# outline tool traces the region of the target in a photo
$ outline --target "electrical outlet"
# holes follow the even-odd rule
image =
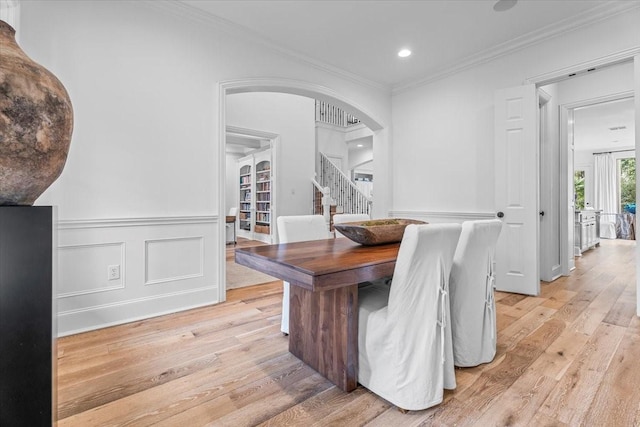
[[[116,280],[120,279],[120,265],[109,265],[108,268],[108,280]]]

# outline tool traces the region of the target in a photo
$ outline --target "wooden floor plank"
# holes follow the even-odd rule
[[[533,310],[526,314],[516,321],[512,323],[502,330],[498,330],[498,341],[497,345],[498,353],[501,354],[515,347],[519,342],[556,313],[554,309],[538,305]]]
[[[587,414],[584,419],[585,425],[616,426],[635,426],[640,425],[639,411],[640,407],[640,395],[637,391],[640,380],[640,369],[638,369],[638,361],[633,355],[640,355],[640,337],[633,332],[627,331],[611,362],[610,367],[606,371]]]
[[[530,334],[518,342],[516,346],[506,354],[502,362],[484,372],[475,384],[460,394],[459,399],[464,401],[468,406],[483,412],[488,405],[512,385],[543,352],[545,348],[561,334],[565,326],[562,322],[556,319],[549,319]],[[481,389],[481,394],[477,393]]]
[[[546,301],[542,305],[546,307],[552,308],[557,310],[563,306],[574,297],[575,297],[576,293],[575,291],[569,291],[561,288],[554,292],[550,294]]]
[[[288,365],[284,369],[274,372],[269,375],[234,389],[218,398],[201,403],[158,424],[159,426],[196,425],[205,425],[210,423],[222,426],[253,426],[297,403],[296,399],[303,400],[326,389],[331,386],[329,382],[303,363],[296,359],[295,363]],[[220,411],[220,400],[228,397],[232,403],[231,410]],[[277,394],[281,389],[286,389],[290,392],[286,394]]]
[[[635,312],[635,242],[613,240],[583,254],[571,275],[542,285],[538,298],[496,292],[498,336],[497,357],[490,363],[471,368],[456,368],[457,390],[447,391],[441,404],[425,410],[404,413],[361,386],[351,393],[344,393],[288,352],[288,338],[280,332],[282,285],[280,281],[229,291],[224,303],[58,339],[58,427],[115,426],[204,426],[208,425],[317,426],[503,426],[640,425],[640,368],[640,321]]]
[[[537,413],[539,408],[553,389],[557,385],[557,381],[539,373],[540,372],[530,367],[526,372],[515,381],[512,386],[507,389],[496,403],[492,404],[477,421],[477,425],[495,425],[510,426],[518,424],[521,425],[532,425],[531,421]]]
[[[313,427],[328,426],[364,425],[388,409],[392,405],[386,401],[369,392],[361,394],[346,404],[340,407],[335,407],[333,412],[322,419],[310,425]]]
[[[615,352],[623,337],[625,332],[624,328],[603,323],[594,333],[576,359],[559,382],[557,387],[551,392],[539,410],[545,414],[553,418],[570,425],[580,425],[586,415]]]
[[[269,426],[274,427],[285,425],[310,425],[318,420],[323,419],[334,411],[336,407],[341,407],[356,398],[362,393],[366,393],[365,389],[361,387],[350,393],[346,393],[333,385],[327,389],[306,400],[283,411],[260,424],[260,426],[265,427]]]
[[[122,418],[122,411],[126,411],[127,420],[135,420],[135,425],[156,425],[198,406],[212,408],[210,401],[220,398],[215,404],[229,401],[231,392],[245,384],[262,380],[267,375],[274,375],[293,366],[299,366],[301,362],[287,353],[285,349],[278,349],[273,353],[268,353],[269,346],[257,351],[264,351],[266,356],[271,356],[263,363],[256,363],[251,359],[234,364],[232,370],[228,366],[220,365],[208,369],[195,378],[184,377],[170,383],[166,383],[97,408],[63,420],[63,425],[78,426],[101,425],[118,425]],[[232,402],[230,410],[236,410]],[[247,348],[240,348],[240,353]],[[94,424],[95,419],[100,421]]]

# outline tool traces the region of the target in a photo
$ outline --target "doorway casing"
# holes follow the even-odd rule
[[[572,213],[573,205],[569,203],[573,189],[573,181],[569,175],[573,168],[573,158],[570,154],[568,144],[568,116],[564,118],[560,117],[560,125],[565,127],[561,131],[559,156],[560,160],[559,199],[559,210],[561,221],[560,233],[561,263],[562,275],[568,275],[573,266],[573,233],[573,217]],[[635,101],[635,116],[636,130],[640,122],[640,47],[636,47],[589,61],[526,79],[524,84],[535,84],[538,88],[545,85],[562,81],[576,75],[585,73],[592,69],[605,67],[632,61],[634,65],[634,89],[633,94]],[[640,274],[636,274],[636,314],[640,317]],[[636,131],[635,141],[636,159],[640,150],[640,132]],[[636,270],[640,270],[640,246],[636,244]],[[636,176],[636,200],[640,191],[640,178]]]

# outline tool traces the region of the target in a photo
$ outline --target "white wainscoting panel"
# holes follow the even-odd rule
[[[56,295],[58,337],[212,304],[219,302],[220,237],[217,216],[190,217],[136,218],[97,220],[67,220],[58,222],[57,286]],[[108,268],[112,265],[120,265],[120,280],[108,280]]]
[[[203,277],[204,253],[204,236],[197,237],[189,237],[166,239],[149,240],[145,242],[145,269],[146,273],[145,282],[147,285],[172,281],[177,281],[199,277]]]
[[[59,273],[57,289],[57,298],[65,298],[85,294],[105,292],[126,287],[124,274],[126,270],[125,261],[125,242],[115,242],[113,243],[104,243],[63,246],[58,247],[58,268]],[[116,265],[120,266],[120,278],[113,280],[109,280],[107,272],[107,266]]]

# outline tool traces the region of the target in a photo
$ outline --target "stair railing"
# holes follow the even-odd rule
[[[365,214],[370,215],[372,200],[359,189],[325,154],[319,152],[319,184],[322,188],[328,187],[330,191],[330,197],[335,200],[337,206],[342,208],[342,213]]]
[[[333,125],[342,127],[346,127],[360,123],[360,120],[351,114],[346,112],[340,108],[325,102],[316,100],[316,121]]]

